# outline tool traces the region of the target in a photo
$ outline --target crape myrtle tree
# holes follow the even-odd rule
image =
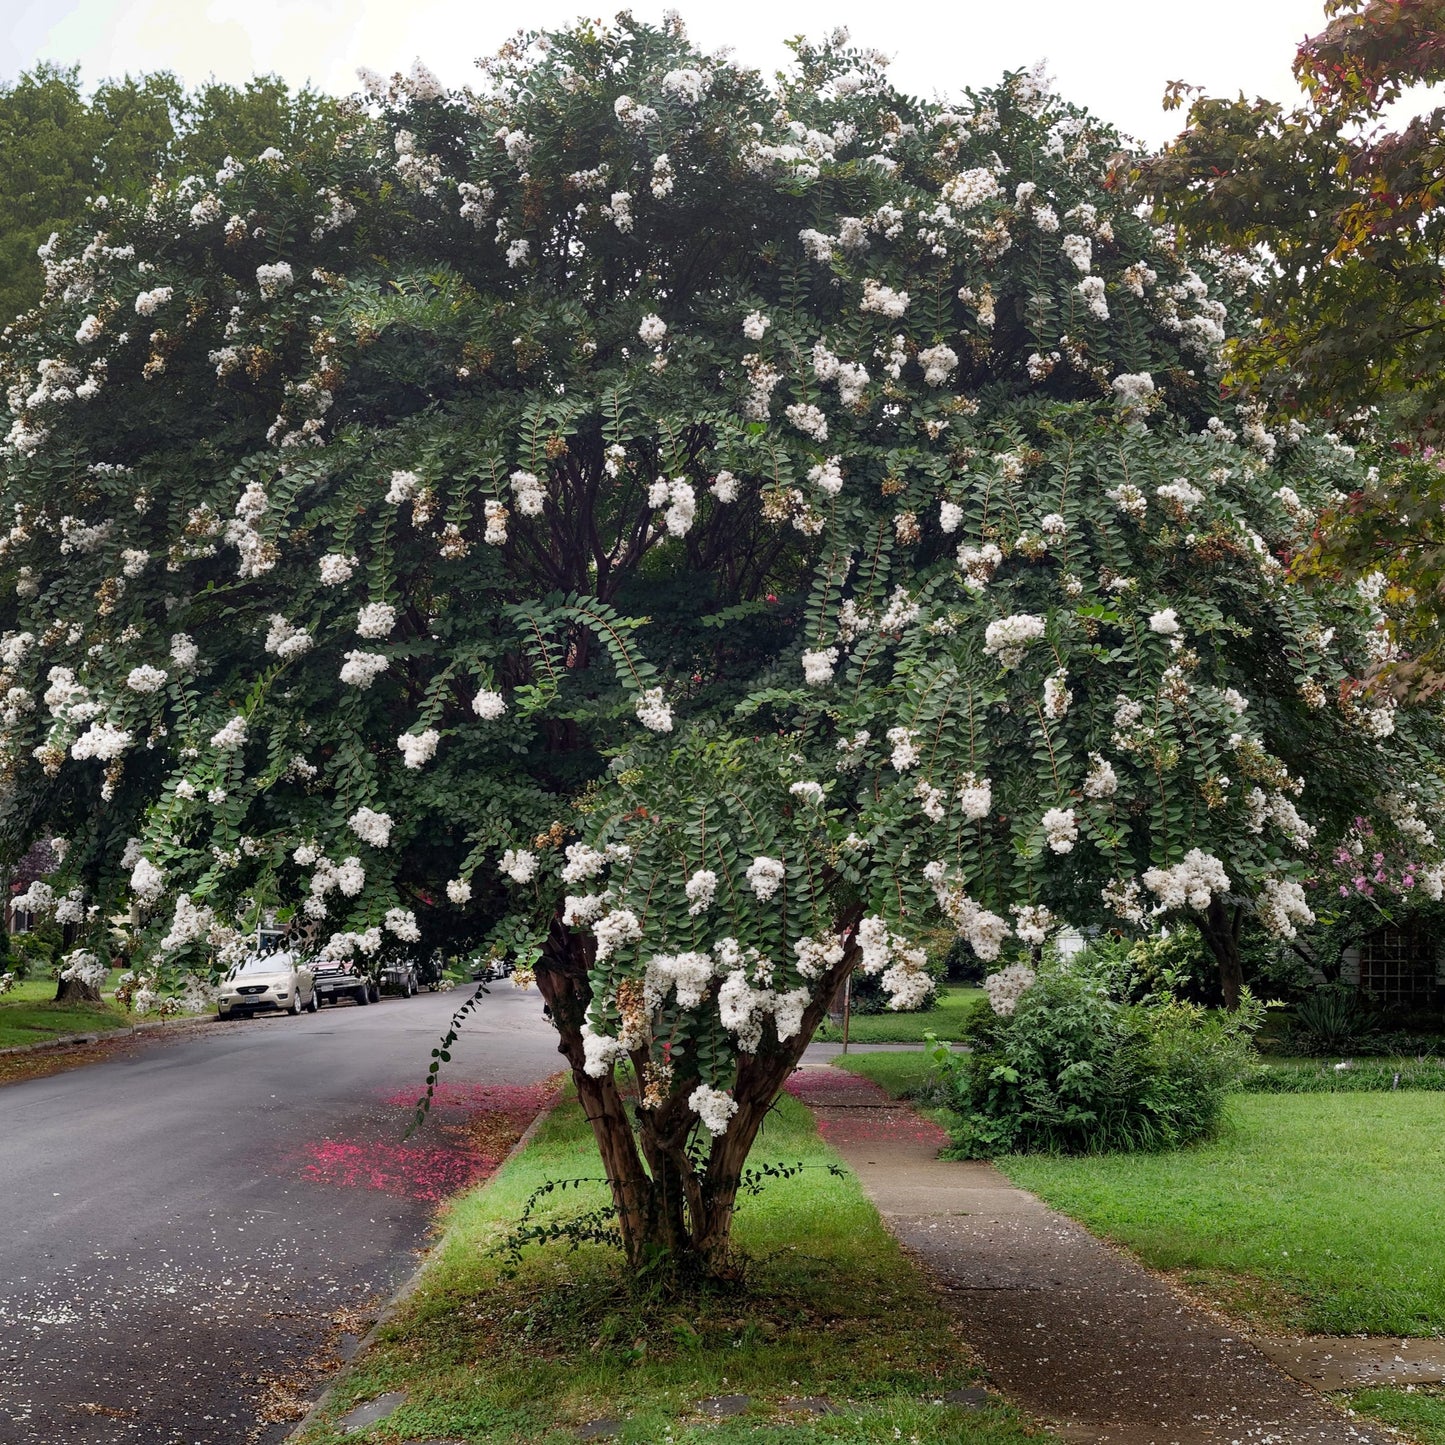
[[[26,896],[84,929],[131,907],[152,966],[206,977],[270,914],[329,957],[371,958],[455,931],[511,953],[545,998],[603,1156],[627,1257],[722,1269],[746,1155],[842,979],[861,967],[905,1005],[929,989],[917,932],[943,914],[985,961],[1040,945],[1058,920],[1131,929],[1181,914],[1201,921],[1235,1002],[1241,926],[1287,935],[1308,921],[1310,860],[1365,815],[1381,830],[1432,817],[1437,799],[1433,722],[1355,694],[1383,619],[1357,588],[1290,589],[1282,560],[1357,466],[1347,448],[1252,414],[1220,418],[1215,372],[1229,297],[1135,211],[1116,135],[1023,74],[951,108],[903,96],[846,37],[804,46],[776,86],[624,16],[613,26],[522,37],[486,67],[477,93],[448,94],[424,71],[370,84],[370,107],[325,153],[268,154],[183,183],[50,251],[46,303],[8,338],[4,678],[10,846],[51,833],[70,843],[62,869]],[[1438,894],[1442,875],[1425,847],[1418,878]],[[68,966],[94,964],[82,935]]]

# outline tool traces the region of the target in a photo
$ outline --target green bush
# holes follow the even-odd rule
[[[1254,1066],[1250,1040],[1263,1012],[1251,999],[1233,1015],[1156,994],[1135,1002],[1119,1002],[1093,968],[1076,965],[1046,965],[1010,1016],[983,1015],[971,1036],[972,1053],[936,1059],[942,1092],[961,1119],[955,1133],[956,1152],[968,1158],[1037,1151],[1079,1153],[1173,1148],[1206,1137],[1216,1129],[1226,1096]]]

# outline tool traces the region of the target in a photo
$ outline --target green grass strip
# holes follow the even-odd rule
[[[904,1013],[885,1012],[871,1015],[853,1015],[850,1020],[849,1039],[850,1043],[921,1043],[926,1032],[944,1040],[955,1041],[962,1037],[963,1025],[984,995],[982,988],[952,984],[940,990],[936,1007],[922,1012]],[[840,1043],[842,1035],[841,1027],[826,1022],[816,1035],[820,1042]]]
[[[813,1441],[1005,1445],[1041,1437],[1003,1405],[974,1410],[940,1403],[944,1392],[977,1384],[977,1372],[950,1319],[884,1228],[854,1178],[828,1172],[838,1158],[820,1139],[806,1110],[786,1096],[768,1122],[754,1162],[804,1162],[808,1170],[742,1203],[735,1238],[746,1265],[744,1287],[675,1299],[630,1290],[617,1254],[595,1245],[532,1247],[510,1278],[495,1253],[532,1191],[549,1180],[601,1174],[590,1132],[574,1101],[564,1102],[526,1149],[489,1185],[460,1197],[450,1210],[444,1243],[422,1283],[368,1353],[340,1380],[327,1420],[309,1429],[307,1443],[432,1439],[563,1445],[589,1420],[623,1420],[618,1439],[628,1442],[764,1442]],[[369,1433],[341,1435],[331,1422],[355,1404],[390,1390],[406,1391],[407,1402]],[[587,1184],[544,1201],[552,1216],[591,1209],[605,1199],[601,1184]],[[752,1398],[747,1414],[718,1421],[699,1415],[698,1401],[734,1393]],[[837,1413],[812,1417],[788,1404],[810,1396],[827,1396]]]

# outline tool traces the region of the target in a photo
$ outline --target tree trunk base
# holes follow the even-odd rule
[[[78,979],[59,979],[54,1001],[60,1003],[101,1005],[103,1001],[99,988]]]

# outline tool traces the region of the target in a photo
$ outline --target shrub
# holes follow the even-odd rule
[[[1378,1026],[1369,1000],[1348,984],[1336,983],[1324,986],[1303,997],[1295,1004],[1290,1029],[1286,1041],[1289,1052],[1308,1055],[1362,1052],[1378,1052],[1380,1040]]]
[[[981,1158],[1013,1151],[1095,1152],[1173,1148],[1206,1137],[1217,1127],[1226,1095],[1244,1079],[1252,1064],[1251,1038],[1262,1012],[1250,999],[1237,1013],[1225,1014],[1158,994],[1125,1004],[1112,997],[1105,982],[1088,966],[1046,965],[1009,1016],[984,1015],[972,1033],[973,1052],[935,1061],[953,1107],[962,1117],[953,1141],[960,1156]]]

